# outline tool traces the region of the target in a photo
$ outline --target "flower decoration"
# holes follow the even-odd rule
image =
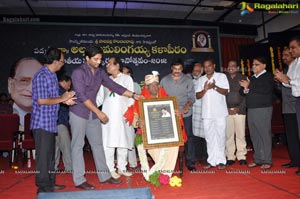
[[[134,141],[135,146],[137,146],[141,144],[143,144],[142,135],[141,134],[137,134]]]
[[[159,182],[164,185],[169,184],[170,178],[168,175],[165,175],[161,173],[159,176]]]
[[[154,173],[149,176],[149,179],[151,184],[156,186],[160,186],[161,185],[159,179],[159,175],[161,174],[157,171],[154,172]]]
[[[142,129],[140,128],[138,128],[136,132],[137,135],[141,135],[142,133]]]
[[[177,187],[181,187],[182,185],[182,179],[176,176],[175,176],[171,178],[169,183],[171,187],[175,187],[176,186]]]

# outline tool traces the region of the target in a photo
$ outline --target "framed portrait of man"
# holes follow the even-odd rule
[[[182,128],[180,124],[179,118],[174,111],[179,109],[178,108],[176,97],[163,97],[165,98],[145,99],[139,100],[139,104],[140,116],[144,123],[142,130],[142,135],[144,147],[146,149],[177,146],[182,146],[184,143],[182,133]]]

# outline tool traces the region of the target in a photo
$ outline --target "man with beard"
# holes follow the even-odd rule
[[[246,155],[247,153],[245,135],[245,127],[246,111],[245,96],[243,96],[239,93],[240,87],[239,82],[247,78],[239,73],[239,67],[236,60],[228,60],[227,77],[229,83],[230,91],[226,97],[227,106],[229,114],[227,118],[226,137],[226,147],[227,165],[231,165],[234,164],[236,157],[241,165],[246,165]]]
[[[160,84],[166,91],[169,96],[176,96],[179,108],[183,115],[184,124],[188,139],[187,143],[185,144],[186,164],[187,168],[191,171],[196,170],[195,165],[196,158],[195,151],[195,137],[192,130],[192,108],[195,101],[195,94],[193,82],[188,76],[182,73],[183,69],[183,65],[182,61],[178,59],[171,64],[172,73],[166,76],[161,80]]]

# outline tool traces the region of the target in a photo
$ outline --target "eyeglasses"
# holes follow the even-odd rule
[[[119,63],[113,62],[109,62],[108,61],[107,66],[115,66]]]
[[[17,85],[24,87],[25,87],[31,84],[32,80],[32,78],[30,77],[23,77],[21,78],[14,78],[14,80],[16,80]]]

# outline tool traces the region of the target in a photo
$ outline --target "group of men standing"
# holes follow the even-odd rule
[[[86,47],[85,56],[86,62],[73,71],[72,78],[74,91],[69,91],[59,94],[58,80],[55,74],[64,64],[64,54],[56,48],[50,48],[46,54],[46,64],[35,74],[32,84],[32,99],[33,105],[31,121],[31,127],[35,139],[37,154],[37,168],[36,183],[38,187],[38,192],[49,192],[64,188],[64,186],[55,184],[55,177],[54,172],[55,162],[55,134],[57,130],[58,110],[60,102],[70,106],[70,123],[72,134],[71,148],[73,180],[76,187],[87,190],[94,189],[93,185],[89,184],[84,176],[85,172],[85,167],[83,155],[84,138],[86,136],[91,146],[98,177],[100,182],[118,184],[120,180],[112,177],[105,160],[102,137],[101,125],[110,121],[107,115],[96,107],[96,98],[99,88],[103,85],[118,94],[139,100],[141,96],[121,86],[108,77],[104,70],[99,68],[102,57],[102,52],[100,48],[95,46]],[[178,60],[171,64],[171,73],[161,79],[160,86],[164,88],[169,96],[176,96],[180,111],[183,115],[184,124],[188,139],[185,145],[186,165],[189,170],[195,170],[198,137],[205,137],[208,157],[205,169],[216,166],[220,169],[224,169],[226,165],[234,164],[236,157],[241,165],[247,164],[246,159],[245,123],[246,115],[246,94],[252,91],[244,85],[250,85],[250,81],[240,74],[237,61],[231,59],[228,63],[228,75],[215,71],[215,64],[213,60],[207,59],[201,64],[195,64],[192,79],[183,73],[183,64]],[[300,38],[295,38],[290,43],[290,51],[295,60],[284,62],[290,66],[286,76],[280,71],[276,72],[275,78],[286,86],[292,87],[292,96],[288,97],[296,102],[295,111],[297,116],[289,114],[285,115],[285,123],[291,122],[293,116],[293,126],[296,126],[296,120],[300,125],[300,80],[299,76]],[[287,128],[288,144],[292,162],[282,166],[288,167],[300,166],[299,147],[299,131],[290,134],[291,129]],[[201,76],[203,66],[205,75]]]
[[[85,55],[86,62],[75,70],[72,75],[73,85],[74,91],[69,92],[67,91],[59,96],[59,89],[57,77],[55,72],[59,71],[64,64],[64,55],[58,48],[50,48],[45,55],[46,60],[45,64],[34,76],[32,83],[32,100],[33,106],[31,118],[31,129],[34,135],[36,147],[36,170],[38,171],[36,175],[36,184],[38,187],[38,192],[50,192],[64,188],[64,186],[55,184],[55,134],[57,131],[57,125],[59,104],[63,103],[70,106],[70,122],[72,134],[72,140],[71,145],[73,180],[76,187],[86,190],[94,189],[94,186],[88,183],[85,177],[85,167],[83,155],[84,138],[86,136],[91,146],[98,177],[100,182],[105,183],[120,184],[121,180],[112,177],[106,164],[102,139],[101,123],[107,123],[109,119],[96,105],[96,95],[101,85],[104,85],[117,93],[128,97],[138,99],[140,96],[124,88],[110,79],[103,69],[99,68],[102,57],[102,51],[99,47],[91,46],[86,48]]]

